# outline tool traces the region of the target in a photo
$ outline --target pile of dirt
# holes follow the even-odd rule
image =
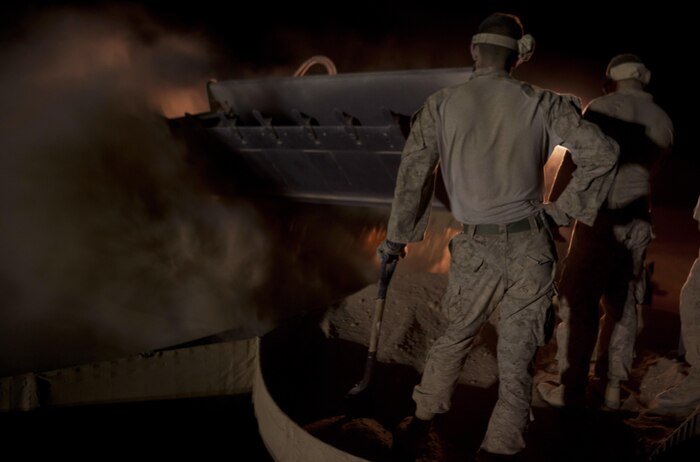
[[[448,325],[440,310],[440,301],[447,283],[447,274],[409,273],[395,275],[388,293],[378,353],[379,360],[372,383],[362,400],[345,401],[345,394],[362,376],[377,287],[372,284],[308,320],[305,329],[293,328],[295,338],[288,338],[268,364],[270,392],[280,407],[310,434],[343,451],[373,461],[399,461],[392,451],[394,432],[401,420],[415,411],[411,393],[420,376],[429,347]],[[537,391],[533,391],[533,419],[526,436],[528,446],[521,455],[523,461],[550,460],[641,460],[680,424],[675,420],[650,416],[645,413],[651,399],[659,392],[680,382],[686,373],[684,364],[650,350],[643,350],[637,357],[632,376],[625,387],[622,410],[616,412],[604,411],[594,404],[590,409],[575,411],[554,409],[543,402]],[[418,460],[425,462],[471,460],[478,448],[497,397],[498,374],[496,351],[498,310],[477,335],[455,390],[452,408],[448,413],[437,417],[432,426],[429,442]],[[535,363],[535,384],[557,378],[554,359],[556,344],[554,339],[538,351]],[[603,401],[593,389],[593,400]],[[273,377],[280,377],[278,385]]]
[[[445,330],[447,323],[440,310],[440,302],[447,283],[447,275],[431,273],[408,273],[395,275],[388,292],[378,351],[378,365],[371,385],[364,395],[368,399],[331,404],[330,408],[339,411],[334,415],[328,414],[316,420],[300,422],[309,433],[330,444],[349,453],[374,461],[398,460],[391,450],[393,443],[393,433],[401,420],[414,412],[411,390],[418,383],[429,347]],[[326,339],[323,377],[318,378],[335,390],[339,401],[361,376],[377,290],[374,284],[347,298],[338,305],[327,310],[319,321],[319,325]],[[495,314],[484,326],[475,341],[462,373],[455,396],[455,408],[473,408],[467,413],[468,427],[485,429],[485,422],[495,401],[497,379]],[[483,435],[476,430],[462,436],[456,433],[465,430],[462,424],[449,417],[436,421],[421,461],[463,460],[468,452],[475,452]],[[329,376],[337,379],[334,384],[328,384]],[[476,396],[476,405],[470,402]]]

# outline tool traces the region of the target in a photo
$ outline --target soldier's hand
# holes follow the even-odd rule
[[[572,221],[570,217],[553,202],[543,203],[542,207],[545,213],[553,222],[557,226],[568,226]]]
[[[396,261],[400,258],[405,257],[406,253],[406,244],[402,243],[396,243],[387,239],[385,239],[379,246],[377,249],[377,253],[382,261],[386,263],[392,263]]]

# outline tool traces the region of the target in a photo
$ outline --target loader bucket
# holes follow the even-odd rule
[[[259,175],[274,182],[284,196],[307,201],[369,205],[387,205],[391,203],[402,148],[409,130],[411,115],[419,109],[427,97],[442,88],[466,81],[470,72],[467,68],[305,76],[297,78],[270,78],[213,82],[208,85],[211,112],[195,116],[206,126],[207,131],[241,158]]]

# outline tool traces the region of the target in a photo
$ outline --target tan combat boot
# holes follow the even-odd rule
[[[576,408],[581,408],[586,407],[585,390],[583,389],[567,387],[566,385],[549,382],[543,382],[537,385],[537,389],[543,400],[553,407],[560,408],[566,406]]]
[[[537,385],[537,389],[543,400],[551,406],[553,407],[560,408],[565,405],[565,386],[560,384],[559,385],[549,382],[542,382]]]

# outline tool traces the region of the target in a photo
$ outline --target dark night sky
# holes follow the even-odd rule
[[[226,2],[227,8],[211,1],[198,5],[192,2],[99,2],[98,6],[122,12],[129,6],[141,8],[166,27],[207,36],[219,53],[229,61],[231,76],[236,77],[236,66],[261,68],[284,65],[295,66],[310,53],[323,53],[335,60],[341,72],[422,67],[427,63],[440,67],[469,65],[467,45],[479,22],[492,11],[516,13],[523,21],[526,31],[534,35],[537,41],[536,57],[523,70],[522,78],[543,73],[565,72],[571,66],[593,82],[600,77],[610,56],[622,52],[638,53],[654,72],[653,87],[661,101],[673,105],[672,82],[679,76],[671,75],[671,69],[678,68],[679,51],[687,49],[694,40],[690,32],[693,18],[674,7],[635,7],[629,12],[605,10],[605,2],[582,2],[579,7],[567,11],[538,8],[516,1],[481,2],[488,7],[475,7],[465,2],[457,13],[449,2],[422,2],[422,6],[416,7],[411,3],[389,2],[348,3],[288,2],[280,6],[272,2]],[[47,10],[40,1],[9,7],[0,21],[3,27],[2,37],[9,38],[22,31],[32,18]],[[390,43],[394,58],[375,63],[370,56]],[[96,9],[95,2],[62,2],[76,9]]]

